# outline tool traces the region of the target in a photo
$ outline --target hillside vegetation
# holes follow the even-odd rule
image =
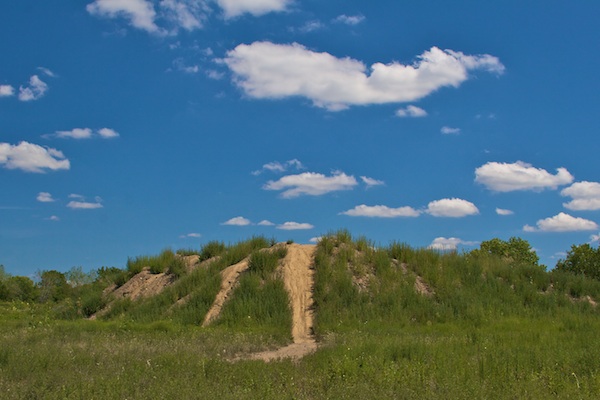
[[[127,269],[103,268],[90,275],[75,269],[64,275],[56,271],[41,272],[38,284],[28,283],[27,278],[2,276],[0,292],[8,301],[0,302],[0,393],[9,398],[233,398],[596,398],[600,390],[599,312],[595,302],[600,300],[600,281],[578,269],[580,253],[591,254],[586,248],[574,246],[560,267],[548,272],[526,242],[518,238],[484,241],[479,249],[466,253],[416,249],[399,242],[383,247],[342,230],[322,237],[312,254],[312,301],[302,311],[310,315],[311,340],[319,346],[303,356],[265,362],[255,355],[296,344],[293,328],[298,310],[291,298],[284,266],[290,245],[259,237],[231,245],[211,241],[199,250],[164,251],[156,256],[142,256],[128,260]],[[587,266],[596,264],[587,257]]]

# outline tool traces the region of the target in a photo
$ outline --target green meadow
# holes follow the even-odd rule
[[[269,362],[243,359],[243,355],[284,346],[292,342],[290,304],[277,266],[286,254],[285,247],[261,236],[228,246],[214,241],[197,250],[191,249],[129,259],[127,269],[104,268],[91,274],[63,274],[64,282],[54,273],[29,286],[12,277],[2,275],[0,311],[0,399],[233,399],[248,398],[271,399],[415,399],[523,399],[553,398],[596,399],[600,391],[600,317],[595,301],[600,300],[600,281],[565,267],[548,271],[519,247],[523,242],[485,242],[475,251],[464,253],[416,249],[400,242],[382,246],[342,230],[322,237],[315,250],[313,299],[314,335],[320,348],[298,360],[285,359]],[[123,285],[146,267],[153,273],[170,275],[173,283],[154,296],[135,300],[110,298],[105,288]],[[207,327],[200,326],[221,286],[220,271],[247,258],[249,264],[215,322]],[[181,261],[183,256],[196,255],[201,266],[189,271]]]

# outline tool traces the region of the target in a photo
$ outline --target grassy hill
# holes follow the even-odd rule
[[[411,398],[597,398],[600,388],[599,312],[595,302],[600,299],[600,281],[558,270],[548,272],[536,263],[477,251],[465,254],[413,248],[398,242],[381,248],[365,238],[354,238],[345,230],[324,236],[314,250],[311,274],[312,287],[310,312],[311,336],[319,348],[301,358],[264,361],[249,359],[253,354],[286,346],[296,342],[292,329],[295,303],[290,300],[283,265],[289,258],[288,246],[259,237],[228,246],[213,241],[197,251],[163,252],[157,256],[130,258],[127,270],[102,269],[92,282],[81,284],[55,302],[0,302],[0,397],[57,399],[84,398]],[[232,285],[216,317],[207,323],[205,318],[224,286],[224,270],[235,265],[243,266],[230,279]]]

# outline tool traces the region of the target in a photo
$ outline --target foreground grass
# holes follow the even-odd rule
[[[45,310],[24,305],[7,303],[0,306],[2,321],[0,325],[0,397],[10,399],[195,398],[199,399],[286,398],[573,398],[593,399],[600,391],[600,349],[597,338],[600,322],[594,318],[570,315],[537,318],[509,317],[475,327],[462,323],[409,324],[400,329],[391,326],[375,329],[366,324],[365,328],[346,333],[331,333],[323,339],[323,346],[317,353],[306,357],[297,364],[287,361],[266,364],[260,361],[243,361],[232,363],[226,360],[236,355],[260,349],[264,338],[257,334],[243,334],[219,327],[206,329],[168,323],[138,324],[128,322],[78,321],[58,321],[48,318]]]

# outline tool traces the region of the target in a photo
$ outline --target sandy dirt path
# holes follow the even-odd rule
[[[313,333],[313,300],[312,295],[314,280],[314,272],[312,268],[314,261],[315,245],[308,245],[292,244],[287,246],[288,252],[282,263],[283,277],[285,286],[289,296],[293,315],[292,330],[293,344],[284,347],[276,350],[252,354],[247,358],[268,361],[284,358],[300,359],[304,356],[313,352],[318,348]]]
[[[209,325],[212,321],[218,317],[226,300],[231,292],[241,273],[248,269],[249,265],[249,260],[247,258],[238,263],[228,267],[221,271],[221,288],[214,301],[211,307],[206,315],[202,324],[203,327]]]

